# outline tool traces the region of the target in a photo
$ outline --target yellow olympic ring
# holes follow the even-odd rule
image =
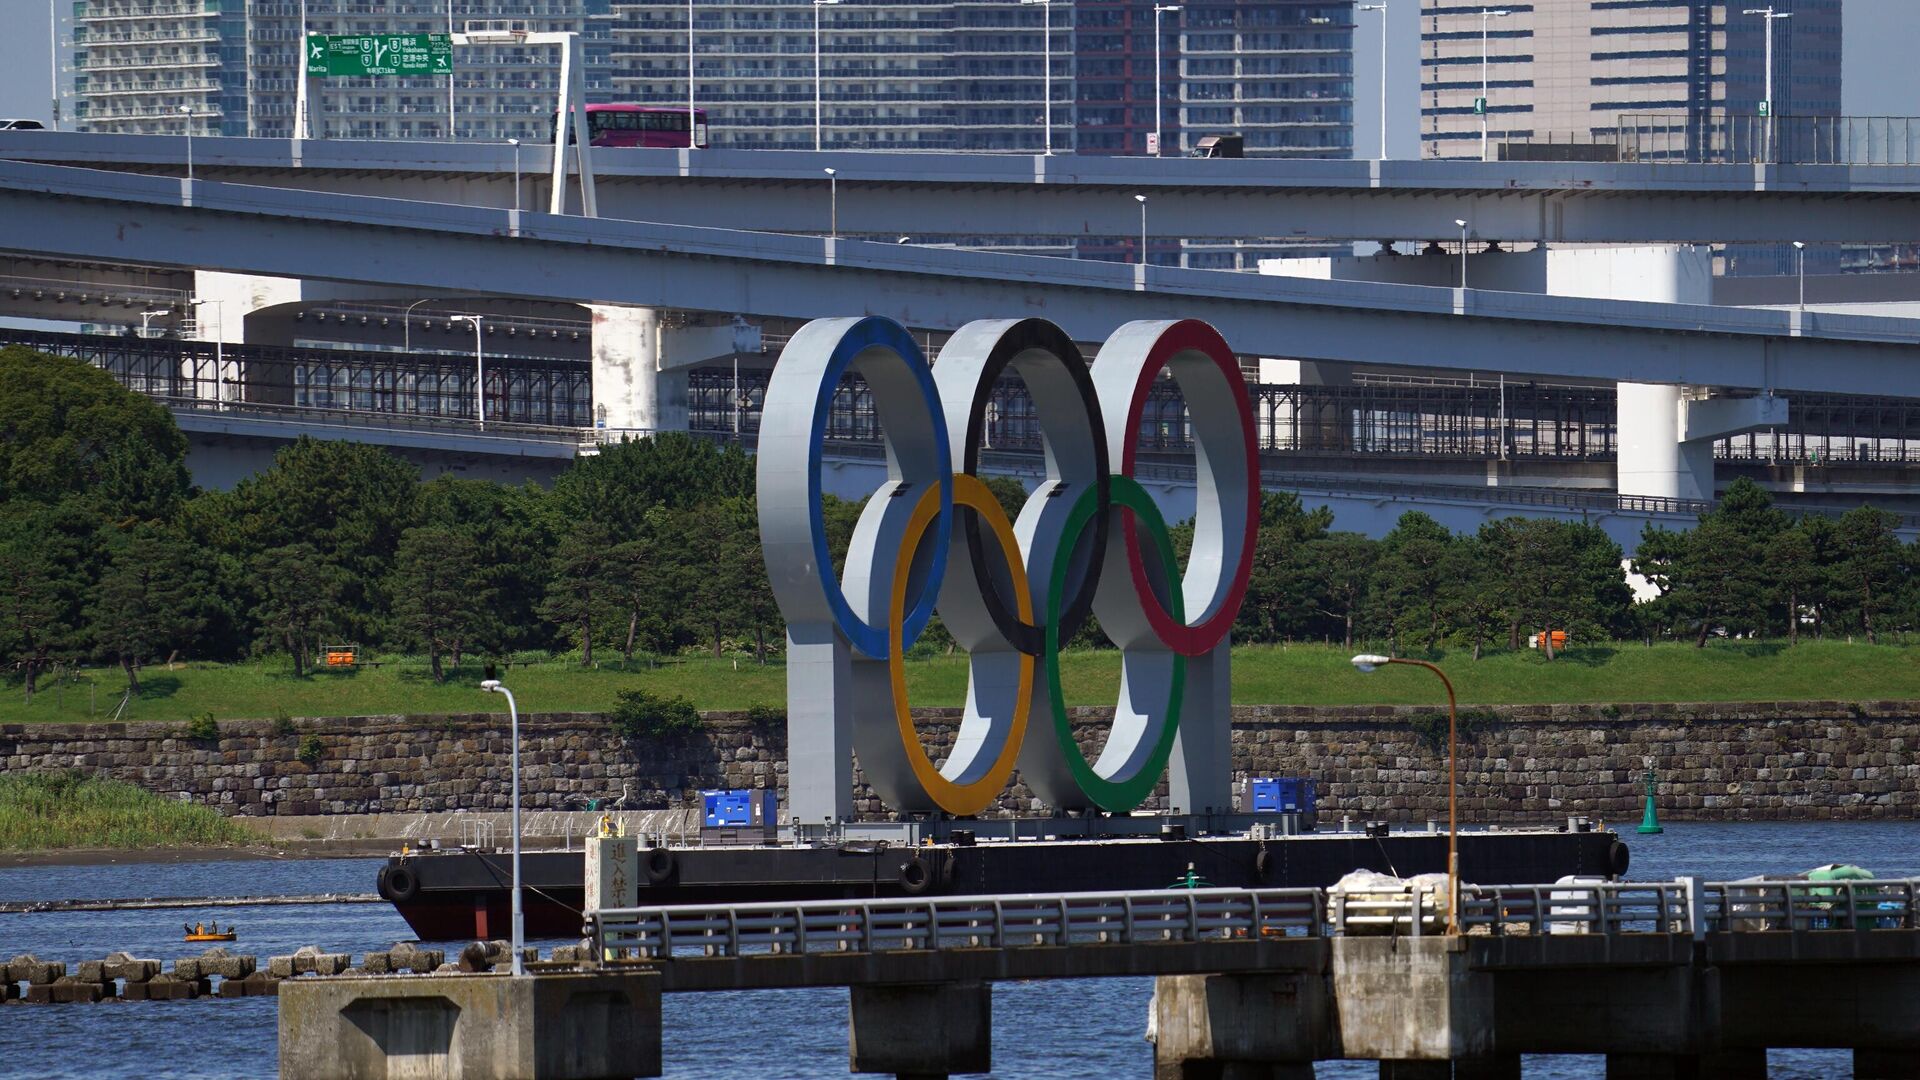
[[[923,788],[941,810],[955,816],[972,816],[990,807],[1006,785],[1016,764],[1027,727],[1036,665],[1034,656],[1018,652],[1018,684],[1011,725],[1005,742],[991,766],[971,781],[954,781],[935,768],[921,744],[912,720],[905,678],[904,615],[913,553],[930,523],[940,517],[940,488],[930,485],[919,498],[903,532],[890,590],[887,662],[896,721],[911,767]],[[992,491],[976,476],[956,472],[952,482],[952,505],[972,509],[998,542],[1022,624],[1033,625],[1033,614],[1024,564],[1013,528]]]

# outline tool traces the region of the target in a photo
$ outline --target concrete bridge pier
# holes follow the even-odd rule
[[[849,1032],[850,1071],[857,1073],[889,1073],[905,1080],[942,1080],[954,1073],[983,1073],[991,1071],[991,985],[981,981],[931,984],[854,985],[850,989]]]
[[[1715,496],[1713,446],[1714,440],[1760,429],[1785,426],[1788,419],[1788,400],[1777,396],[1703,398],[1690,396],[1685,386],[1620,382],[1616,387],[1619,443],[1616,481],[1619,494],[1708,501]]]
[[[1913,1080],[1920,1077],[1920,1050],[1855,1049],[1853,1053],[1854,1080]]]
[[[1768,1075],[1765,1049],[1744,1048],[1719,1050],[1694,1054],[1612,1053],[1607,1055],[1605,1077],[1609,1080],[1765,1080]]]
[[[479,1080],[589,1080],[661,1076],[661,993],[658,975],[623,973],[557,973],[517,977],[491,974],[447,975],[425,978],[383,976],[286,979],[279,988],[279,1061],[282,1080],[342,1080],[346,1078],[454,1076]]]
[[[687,370],[697,364],[744,353],[757,354],[761,347],[760,329],[738,319],[718,325],[699,325],[653,308],[588,304],[592,319],[592,390],[597,428],[640,433],[689,430]]]
[[[1155,1080],[1312,1080],[1315,1059],[1334,1056],[1330,1044],[1331,1002],[1324,970],[1251,975],[1214,974],[1160,976],[1156,981],[1154,1007]]]

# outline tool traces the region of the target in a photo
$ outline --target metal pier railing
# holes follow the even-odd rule
[[[708,957],[1046,948],[1371,935],[1425,936],[1445,930],[1444,885],[1414,884],[1353,889],[1181,889],[1129,892],[831,900],[794,903],[608,909],[588,915],[585,929],[599,956],[658,961],[681,956]],[[1919,929],[1920,880],[1703,882],[1685,878],[1670,882],[1462,886],[1460,924],[1469,935],[1769,933],[1832,930]]]

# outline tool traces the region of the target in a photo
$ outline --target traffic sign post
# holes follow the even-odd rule
[[[449,34],[379,35],[336,35],[308,34],[306,40],[305,69],[310,77],[370,77],[391,76],[433,77],[452,74],[453,40]]]

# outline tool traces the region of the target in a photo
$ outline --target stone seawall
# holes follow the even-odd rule
[[[1920,810],[1920,729],[1914,702],[1799,702],[1606,706],[1519,706],[1472,709],[1462,714],[1460,742],[1461,816],[1472,823],[1537,821],[1579,812],[1622,825],[1640,811],[1642,758],[1654,758],[1662,815],[1694,820],[1851,819],[1912,817]],[[190,740],[183,724],[0,725],[0,765],[10,771],[82,770],[249,816],[504,809],[507,801],[507,741],[503,719],[493,714],[306,718],[293,723],[225,721],[216,740]],[[1234,709],[1235,768],[1238,776],[1303,775],[1318,779],[1322,815],[1414,821],[1445,814],[1445,713],[1410,708],[1249,706]],[[524,781],[528,807],[556,809],[626,793],[633,808],[682,808],[710,787],[786,787],[785,725],[714,712],[702,733],[663,741],[624,741],[596,714],[543,714],[522,718]],[[935,754],[953,738],[954,709],[918,713],[923,737]],[[1083,750],[1096,751],[1106,723],[1102,710],[1082,709],[1074,717]],[[1026,812],[1039,809],[1016,776],[999,809]],[[879,804],[862,788],[862,811],[879,813]]]

